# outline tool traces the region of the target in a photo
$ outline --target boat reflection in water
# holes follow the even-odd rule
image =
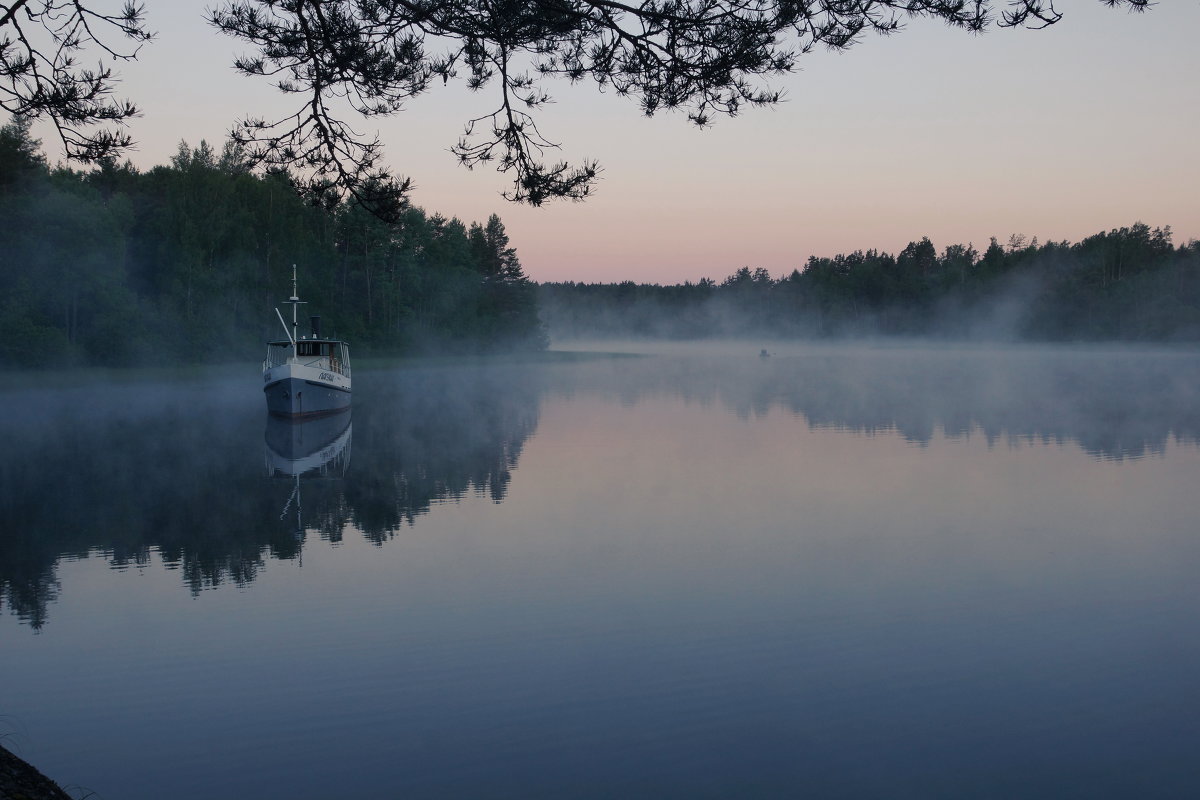
[[[352,433],[351,412],[347,410],[334,415],[295,421],[268,415],[265,436],[265,463],[268,476],[290,478],[295,482],[292,491],[280,515],[281,520],[287,517],[292,510],[295,514],[295,527],[292,533],[299,539],[303,539],[305,530],[302,519],[301,496],[301,477],[321,479],[344,477],[350,461]]]
[[[352,426],[350,410],[334,415],[300,421],[294,421],[273,416],[268,417],[265,435],[266,449],[266,465],[269,475],[300,476],[317,470],[321,477],[343,476],[350,460]]]

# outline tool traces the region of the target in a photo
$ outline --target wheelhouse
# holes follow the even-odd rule
[[[292,342],[286,340],[269,342],[264,368],[269,369],[291,363],[319,368],[350,377],[349,347],[346,343],[338,340],[310,339],[301,338],[295,342],[295,353],[293,357]]]

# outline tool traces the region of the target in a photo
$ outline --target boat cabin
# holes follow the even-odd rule
[[[294,363],[333,372],[350,377],[349,350],[347,343],[337,340],[299,338],[296,342],[296,351],[294,355]],[[288,363],[293,358],[291,341],[286,340],[269,342],[266,363],[268,369]]]

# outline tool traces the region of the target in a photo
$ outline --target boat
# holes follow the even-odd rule
[[[284,302],[292,305],[292,323],[290,329],[277,307],[275,311],[287,338],[268,342],[268,352],[263,364],[263,387],[269,413],[274,416],[292,419],[304,419],[343,412],[350,408],[352,390],[349,348],[345,341],[321,336],[319,315],[310,317],[310,333],[301,337],[298,330],[298,306],[304,304],[297,295],[296,269],[293,264],[292,296]]]

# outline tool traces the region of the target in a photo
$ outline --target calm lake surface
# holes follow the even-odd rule
[[[786,347],[761,360],[754,344],[540,364],[436,365],[357,371],[353,414],[296,426],[269,421],[253,366],[173,382],[78,383],[0,392],[0,734],[7,745],[65,786],[85,787],[104,800],[220,798],[845,797],[1198,797],[1200,783],[1200,355],[1188,350]]]

